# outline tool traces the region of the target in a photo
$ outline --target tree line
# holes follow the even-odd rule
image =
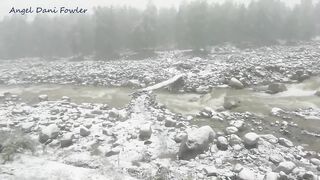
[[[308,40],[320,34],[320,2],[313,4],[311,0],[302,0],[301,3],[292,8],[288,7],[279,0],[264,0],[252,1],[249,5],[237,4],[227,1],[222,4],[210,4],[203,0],[180,4],[179,8],[158,8],[150,2],[145,9],[141,10],[130,7],[100,7],[95,9],[93,14],[48,17],[44,15],[39,15],[30,20],[23,16],[12,16],[4,18],[0,23],[0,58],[41,57],[65,57],[75,55],[93,55],[100,58],[115,58],[122,52],[128,50],[136,51],[162,49],[190,49],[198,50],[225,42],[240,43],[247,42],[259,44],[271,44],[280,40],[293,41]]]

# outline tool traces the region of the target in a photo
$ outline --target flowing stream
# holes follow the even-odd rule
[[[270,114],[272,108],[277,107],[286,110],[294,110],[300,108],[307,108],[320,109],[320,97],[314,95],[316,91],[320,89],[320,77],[314,77],[301,83],[287,85],[288,90],[284,92],[272,95],[268,94],[263,91],[266,87],[260,87],[253,89],[245,89],[239,90],[219,87],[212,89],[210,93],[206,94],[187,93],[177,94],[161,90],[156,91],[157,101],[167,106],[167,108],[174,112],[186,115],[190,114],[195,115],[206,107],[217,109],[223,106],[225,96],[240,99],[240,106],[232,110],[238,112],[250,112],[262,117],[270,121],[276,121],[281,119],[275,117]],[[47,94],[50,100],[58,100],[63,96],[67,96],[71,98],[73,102],[80,103],[106,103],[113,107],[122,108],[130,102],[130,95],[135,90],[127,88],[111,88],[87,86],[61,85],[28,85],[24,86],[0,86],[0,94],[7,92],[19,95],[23,101],[32,104],[38,102],[38,96],[41,94]],[[298,124],[299,132],[303,129],[313,132],[320,133],[320,119],[315,117],[307,120],[298,117],[290,120]],[[307,144],[314,149],[320,149],[320,138],[307,136],[296,138],[296,140],[303,144]],[[209,119],[196,118],[195,122],[199,124],[209,124],[219,128],[223,128],[223,123],[215,122]]]

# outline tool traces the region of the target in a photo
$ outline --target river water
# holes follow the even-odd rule
[[[314,77],[301,83],[287,85],[288,90],[284,92],[272,95],[268,94],[263,91],[266,87],[259,87],[252,89],[246,89],[238,90],[225,87],[219,87],[212,89],[210,93],[205,94],[185,93],[176,94],[160,90],[156,92],[158,102],[167,106],[167,108],[174,112],[186,115],[190,114],[194,115],[206,107],[214,109],[218,109],[223,106],[224,97],[237,98],[240,102],[240,106],[232,110],[238,112],[250,112],[262,117],[270,121],[275,121],[280,120],[270,115],[271,109],[275,107],[281,108],[285,110],[294,110],[300,108],[307,108],[320,109],[320,98],[314,95],[315,91],[320,89],[320,77]],[[47,94],[50,100],[58,100],[63,96],[67,96],[71,98],[74,103],[105,103],[117,108],[124,107],[130,100],[130,94],[135,90],[127,88],[111,88],[87,86],[59,85],[28,85],[26,86],[0,86],[0,94],[6,92],[19,95],[22,99],[22,102],[26,102],[32,104],[38,102],[38,96],[41,94]],[[314,132],[320,133],[320,119],[311,119],[307,120],[299,118],[295,118],[291,120],[299,125],[299,130],[303,129]],[[307,144],[313,149],[320,150],[320,138],[298,137],[299,143]],[[196,123],[201,124],[209,124],[216,127],[221,128],[222,124],[216,123],[209,119],[196,119]]]

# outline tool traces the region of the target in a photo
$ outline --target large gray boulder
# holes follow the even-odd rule
[[[315,93],[316,96],[320,97],[320,90],[317,90]]]
[[[47,140],[56,138],[59,134],[59,132],[60,130],[56,124],[52,124],[48,126],[41,129],[39,136],[39,142],[44,143],[47,141]]]
[[[178,155],[180,159],[190,159],[195,157],[209,148],[210,143],[213,142],[214,137],[215,139],[216,134],[213,129],[209,126],[204,126],[199,128],[188,133],[187,138],[184,139],[181,144],[179,150]]]
[[[257,133],[250,132],[246,134],[245,134],[243,138],[244,144],[249,147],[257,146],[256,145],[259,139],[259,135],[255,134]]]
[[[229,82],[229,86],[237,89],[241,89],[244,88],[244,84],[243,86],[242,82],[235,78],[231,78]]]
[[[271,94],[275,94],[281,92],[288,90],[287,89],[285,85],[280,83],[273,83],[269,85],[267,91],[267,92]]]

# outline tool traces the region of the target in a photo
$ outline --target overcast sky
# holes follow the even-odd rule
[[[35,7],[39,6],[45,8],[65,6],[70,7],[74,7],[78,6],[84,8],[92,9],[92,7],[100,6],[117,5],[128,5],[139,8],[144,8],[149,0],[0,0],[0,18],[8,15],[8,13],[12,7],[20,8],[31,7],[29,6]],[[159,7],[169,7],[173,6],[177,7],[182,1],[192,1],[190,0],[152,0],[154,4],[155,4]],[[295,4],[300,2],[300,0],[281,0],[287,2],[291,6]],[[226,0],[206,0],[209,2],[222,2]],[[232,0],[234,1],[247,3],[251,0]]]

